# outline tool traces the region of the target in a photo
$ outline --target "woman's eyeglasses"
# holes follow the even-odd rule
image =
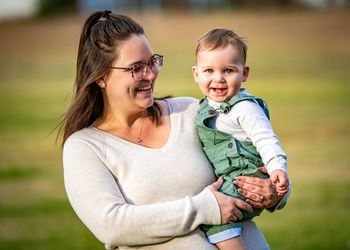
[[[163,64],[163,55],[158,54],[154,54],[153,56],[147,64],[141,63],[136,64],[131,67],[109,67],[112,69],[124,69],[128,71],[131,71],[132,76],[134,80],[139,81],[145,77],[147,72],[148,67],[154,74],[158,74]]]

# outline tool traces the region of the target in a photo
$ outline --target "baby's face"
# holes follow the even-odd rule
[[[226,47],[209,51],[200,51],[197,55],[197,65],[193,69],[193,74],[196,82],[197,82],[202,93],[210,99],[216,102],[221,102],[230,100],[233,96],[239,92],[242,82],[246,80],[249,72],[249,67],[243,65],[243,64],[240,60],[238,51],[230,45]]]

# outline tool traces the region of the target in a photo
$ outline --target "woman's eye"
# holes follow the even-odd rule
[[[133,66],[133,70],[135,73],[138,72],[142,71],[142,65],[141,64],[137,64]]]

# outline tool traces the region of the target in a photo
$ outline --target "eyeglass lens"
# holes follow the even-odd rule
[[[132,72],[132,75],[135,80],[140,80],[145,77],[147,70],[148,67],[154,74],[158,74],[162,66],[163,62],[163,57],[161,56],[157,56],[153,58],[152,58],[150,62],[146,65],[147,64],[140,64],[134,65]]]

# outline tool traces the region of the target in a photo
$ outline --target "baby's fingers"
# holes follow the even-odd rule
[[[285,174],[281,175],[280,174],[277,186],[280,187],[286,187],[286,189],[289,185],[289,180],[287,175]]]

